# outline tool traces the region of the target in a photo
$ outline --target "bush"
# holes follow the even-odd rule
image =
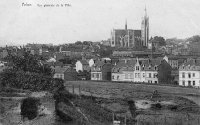
[[[21,104],[21,115],[23,119],[26,118],[28,118],[28,120],[31,120],[37,117],[38,113],[38,107],[40,103],[39,99],[33,98],[34,97],[31,97],[24,99]]]

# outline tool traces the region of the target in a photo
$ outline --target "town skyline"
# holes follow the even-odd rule
[[[101,1],[97,0],[95,1],[87,0],[83,2],[79,0],[71,1],[66,2],[71,4],[71,7],[61,8],[40,8],[32,6],[33,7],[22,7],[21,4],[22,0],[14,1],[16,2],[4,0],[0,2],[2,7],[0,11],[6,13],[0,13],[0,18],[2,19],[0,25],[0,46],[11,45],[22,45],[28,43],[52,43],[56,45],[58,44],[71,43],[78,41],[94,41],[92,42],[103,40],[110,38],[110,33],[112,29],[123,29],[127,19],[128,29],[140,29],[142,17],[144,16],[144,10],[146,4],[147,12],[149,18],[150,36],[162,36],[165,38],[187,38],[196,35],[200,34],[200,23],[199,25],[200,19],[198,15],[200,2],[196,0],[189,1],[179,0],[175,1],[169,0],[163,1],[141,0],[143,1],[135,0],[137,1],[126,0],[125,2],[121,0],[114,2],[113,0],[105,1]],[[34,1],[30,0],[25,1],[32,4],[39,2],[39,0]]]

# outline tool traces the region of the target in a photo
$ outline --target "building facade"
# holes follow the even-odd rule
[[[110,62],[106,62],[106,60],[103,61],[101,60],[96,62],[95,63],[91,68],[91,80],[111,80],[111,68],[112,66]]]
[[[160,60],[156,60],[138,59],[135,58],[130,60],[126,60],[123,62],[121,61],[112,68],[112,81],[123,81],[138,82],[153,83],[157,84],[158,82],[158,76],[157,78],[158,72],[158,65],[159,65],[161,61]]]
[[[75,65],[76,65],[76,70],[77,72],[82,71],[86,70],[84,71],[90,71],[90,69],[89,62],[86,60],[78,60]]]
[[[188,61],[182,64],[179,68],[179,85],[182,86],[187,86],[191,87],[200,88],[200,61],[198,60],[191,60],[189,61]]]

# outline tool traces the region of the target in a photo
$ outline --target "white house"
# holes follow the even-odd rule
[[[182,86],[189,86],[193,87],[198,88],[200,87],[200,60],[190,60],[182,64],[179,68],[179,85]]]
[[[90,67],[93,67],[91,66],[95,63],[94,59],[90,59],[88,62]]]
[[[116,64],[115,65],[112,69],[112,81],[133,81],[134,79],[134,67],[136,60],[121,60]]]
[[[5,62],[1,61],[0,62],[0,67],[4,67],[5,66]]]

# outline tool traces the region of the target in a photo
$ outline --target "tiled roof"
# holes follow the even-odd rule
[[[67,71],[67,70],[71,68],[69,67],[64,67],[56,66],[55,69],[55,73],[63,73]]]
[[[79,61],[83,64],[81,65],[88,65],[90,64],[86,61],[88,60],[81,60]]]
[[[129,71],[134,71],[134,67],[136,63],[136,59],[131,59],[133,60],[128,60],[124,61],[126,60],[121,60],[113,67],[112,72],[116,72]]]
[[[128,61],[122,60],[121,60],[112,68],[112,72],[119,72],[119,73],[123,71],[132,71],[136,70],[134,69],[136,62],[137,64],[137,59],[133,59],[129,60],[126,60]],[[140,64],[142,68],[143,66],[142,70],[151,71],[153,70],[157,70],[157,66],[160,64],[162,59],[160,58],[156,58],[158,59],[153,59],[149,60],[145,59],[141,59],[139,60],[139,64]]]

